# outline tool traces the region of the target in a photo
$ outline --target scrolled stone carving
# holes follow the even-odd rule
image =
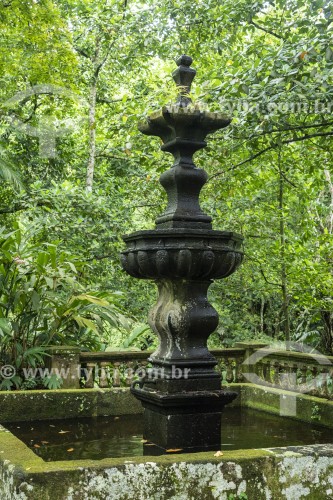
[[[201,266],[200,273],[202,278],[208,278],[212,275],[211,274],[215,261],[215,255],[213,251],[211,250],[204,250],[202,253]]]
[[[149,323],[159,338],[159,347],[150,359],[152,363],[163,365],[167,360],[169,365],[181,366],[185,365],[192,370],[191,377],[197,373],[196,368],[201,366],[212,367],[216,365],[216,360],[209,352],[206,345],[208,336],[214,331],[218,323],[218,315],[216,311],[207,300],[207,291],[211,281],[201,281],[194,283],[189,280],[160,280],[158,284],[159,296],[157,303],[149,313]]]
[[[169,261],[170,261],[168,252],[165,250],[157,250],[155,258],[156,262],[156,268],[158,275],[158,276],[163,277],[168,275],[169,265]]]
[[[189,277],[191,276],[192,258],[192,254],[191,250],[187,249],[183,249],[174,254],[174,260],[176,264],[176,275],[180,278],[184,278]]]
[[[122,263],[125,270],[132,276],[144,279],[158,279],[162,278],[179,279],[217,279],[226,277],[235,271],[242,261],[243,255],[240,249],[240,241],[238,236],[233,237],[228,233],[221,232],[220,238],[208,240],[188,237],[186,241],[186,249],[179,239],[170,237],[170,231],[158,237],[147,239],[148,232],[142,234],[142,238],[137,238],[134,244],[122,253]],[[156,236],[156,232],[152,233]]]

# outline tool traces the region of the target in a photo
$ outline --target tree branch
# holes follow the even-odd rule
[[[101,97],[97,97],[97,102],[103,104],[111,104],[119,102],[122,102],[123,98],[114,99],[114,100],[109,99]],[[134,96],[127,99],[130,101],[135,101],[140,100],[144,97],[141,95],[137,95],[139,96]]]
[[[333,125],[333,121],[327,121],[329,122],[324,122],[311,124],[294,126],[286,127],[282,129],[277,129],[270,131],[263,132],[263,133],[255,137],[276,133],[287,131],[302,130],[304,129],[317,128]]]
[[[118,102],[121,102],[122,100],[122,98],[117,99],[113,100],[105,99],[106,98],[97,97],[96,101],[99,103],[106,104],[110,104]]]
[[[333,184],[332,180],[331,175],[328,169],[324,169],[324,174],[326,181],[327,181],[330,193],[331,200],[330,207],[330,212],[328,217],[329,225],[329,234],[332,234],[333,230]]]
[[[140,165],[140,161],[132,157],[127,156],[125,157],[124,155],[124,157],[112,155],[105,153],[100,153],[95,155],[96,159],[102,158],[104,159],[115,160],[119,160],[121,161],[134,163],[138,165]]]
[[[274,286],[281,287],[281,284],[273,282],[270,282],[266,277],[264,273],[264,272],[260,266],[260,272],[266,283],[271,285]]]
[[[286,40],[280,35],[279,35],[272,31],[262,26],[261,26],[256,23],[251,19],[249,22],[249,23],[258,29],[275,37],[281,40]]]
[[[244,138],[245,137],[235,136],[234,134],[233,138],[238,140],[242,140],[255,139],[259,137],[262,137],[266,135],[270,135],[276,133],[280,133],[290,131],[304,130],[307,129],[324,127],[328,126],[333,125],[333,121],[329,121],[327,122],[315,123],[313,124],[293,126],[287,127],[280,129],[276,129],[268,131],[264,131],[259,134]],[[215,140],[225,137],[222,135],[217,135],[213,137],[212,136],[211,140]]]
[[[317,137],[322,137],[333,136],[333,131],[331,132],[320,132],[312,134],[307,134],[303,136],[281,141],[278,143],[274,143],[253,155],[248,158],[229,168],[227,170],[218,172],[209,177],[208,181],[209,181],[219,176],[224,174],[229,171],[233,170],[240,166],[249,162],[257,158],[268,151],[280,146],[283,145],[289,144],[294,142],[298,142],[311,139]]]
[[[225,173],[235,169],[242,165],[247,163],[255,159],[273,148],[273,146],[269,146],[255,154],[244,160],[235,165],[234,165],[227,169],[223,171],[218,172],[210,176],[208,180],[209,181]]]
[[[153,204],[148,203],[147,204],[135,205],[129,206],[129,208],[133,209],[138,208],[155,207],[160,207],[160,204],[156,204],[152,203]]]
[[[258,137],[262,137],[266,135],[277,134],[277,133],[286,132],[291,132],[295,130],[303,130],[311,128],[315,128],[326,127],[333,125],[333,121],[329,121],[331,122],[314,123],[310,125],[298,125],[294,127],[289,127],[278,129],[272,130],[268,130],[257,135],[250,137],[250,139],[255,139]],[[234,137],[237,139],[242,139],[242,137]]]
[[[267,239],[271,239],[275,240],[276,238],[275,236],[263,235],[244,234],[244,238],[247,239],[245,238],[250,238]]]
[[[11,207],[4,208],[0,208],[0,214],[6,214],[15,213],[19,211],[26,210],[27,210],[33,207],[22,204],[16,204]],[[52,206],[49,202],[43,201],[39,201],[41,202],[37,202],[34,206],[47,206],[52,208]]]
[[[77,47],[74,47],[74,48],[79,54],[88,59],[92,59],[91,58],[88,54],[88,53],[84,51],[84,50]]]
[[[29,116],[21,122],[26,123],[30,121],[33,117],[36,111],[42,104],[43,103],[38,103],[38,100],[36,95],[34,95],[34,104],[33,109]]]
[[[90,262],[94,260],[101,260],[114,257],[114,254],[108,254],[106,255],[95,255],[89,258],[85,258],[84,261],[85,262]]]
[[[289,183],[292,187],[297,188],[297,184],[296,186],[292,181],[290,181],[282,170],[280,171],[278,171],[278,169],[273,165],[272,165],[274,169],[279,172],[279,173],[287,183]]]
[[[263,277],[265,282],[273,286],[281,287],[281,284],[279,283],[271,282],[267,279],[261,266],[261,262],[257,259],[252,256],[247,255],[245,254],[246,257],[250,260],[257,262],[259,266],[259,270]]]

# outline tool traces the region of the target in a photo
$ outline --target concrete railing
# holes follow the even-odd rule
[[[333,399],[333,356],[326,356],[315,354],[274,349],[268,347],[261,343],[244,343],[236,343],[237,347],[211,350],[218,362],[216,369],[221,372],[223,384],[246,382],[298,392],[309,394],[322,398]],[[48,365],[55,370],[65,366],[71,375],[69,379],[63,380],[63,388],[94,388],[123,387],[130,386],[133,381],[143,376],[150,365],[148,359],[152,351],[78,352],[78,349],[66,348],[52,348]]]
[[[85,353],[80,353],[81,371],[85,388],[91,388],[97,385],[99,388],[111,387],[130,386],[132,382],[142,376],[149,366],[148,358],[152,351],[120,351],[116,352],[107,352]],[[221,372],[225,382],[240,382],[240,367],[244,360],[245,349],[241,348],[229,348],[227,349],[220,349],[211,351],[218,361],[218,368]]]
[[[333,399],[333,356],[325,356],[317,354],[313,354],[289,351],[278,351],[267,348],[268,349],[261,349],[259,359],[253,359],[254,363],[248,366],[252,366],[253,372],[256,376],[250,377],[250,381],[259,384],[307,394],[328,399]]]

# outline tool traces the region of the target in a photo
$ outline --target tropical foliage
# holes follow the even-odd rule
[[[153,339],[145,326],[147,310],[156,297],[153,284],[130,279],[121,270],[118,257],[122,246],[121,235],[134,229],[151,228],[165,198],[157,179],[170,164],[170,158],[160,152],[158,141],[139,135],[136,123],[151,110],[173,100],[175,92],[171,76],[175,57],[184,52],[192,55],[197,74],[192,97],[203,106],[232,114],[232,126],[210,137],[209,148],[197,155],[197,163],[211,175],[201,197],[202,208],[213,216],[216,228],[238,231],[245,236],[245,262],[235,275],[212,286],[211,299],[221,316],[220,326],[211,339],[212,346],[228,345],[245,338],[291,339],[310,343],[325,352],[333,353],[333,183],[332,162],[333,48],[333,2],[329,0],[302,0],[242,1],[184,0],[119,2],[114,0],[0,0],[0,104],[1,244],[1,352],[23,362],[23,356],[38,357],[41,348],[51,342],[77,344],[90,348],[127,347],[126,335],[132,330],[136,347],[150,345]]]
[[[93,292],[85,293],[77,279],[83,264],[65,252],[58,251],[56,244],[46,243],[42,247],[32,243],[33,230],[27,230],[24,235],[21,229],[17,229],[11,233],[0,235],[1,256],[0,261],[0,361],[14,367],[17,376],[1,383],[6,385],[15,383],[18,387],[22,381],[20,375],[22,368],[29,366],[35,367],[43,363],[47,355],[47,346],[54,344],[80,346],[84,349],[102,349],[106,333],[114,328],[118,329],[125,328],[129,329],[128,320],[122,313],[119,307],[119,294],[110,292]]]

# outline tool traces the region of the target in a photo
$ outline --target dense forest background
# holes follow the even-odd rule
[[[220,314],[220,325],[209,341],[211,346],[228,346],[242,339],[291,340],[307,343],[324,352],[333,354],[333,175],[332,171],[333,99],[333,2],[329,0],[216,1],[212,0],[147,0],[0,0],[0,171],[1,175],[0,336],[2,359],[16,359],[16,364],[39,362],[44,345],[52,343],[75,344],[87,349],[146,348],[157,342],[146,325],[147,310],[156,299],[155,284],[130,278],[121,270],[119,254],[123,246],[121,235],[136,229],[151,229],[167,198],[158,181],[160,174],[171,166],[171,157],[159,151],[159,141],[139,134],[137,124],[148,113],[175,99],[175,87],[171,76],[177,56],[184,53],[192,56],[197,73],[191,95],[198,104],[232,115],[232,126],[209,137],[209,148],[196,154],[196,165],[206,169],[210,177],[201,194],[201,207],[213,217],[215,228],[240,232],[244,237],[245,262],[234,275],[211,286],[210,300]]]

